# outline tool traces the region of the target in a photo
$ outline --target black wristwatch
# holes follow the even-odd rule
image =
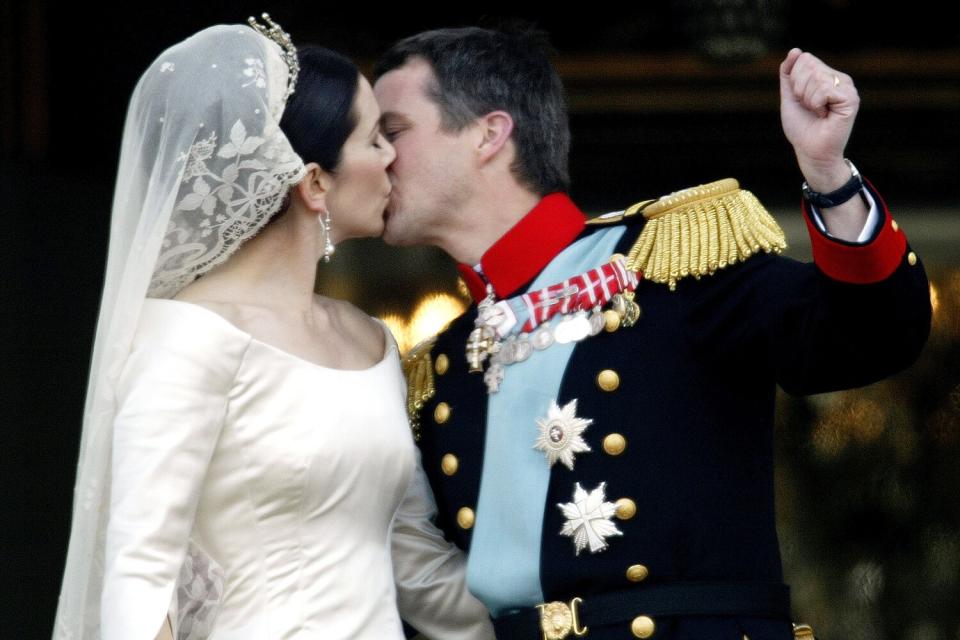
[[[859,193],[865,204],[870,205],[862,193],[864,186],[863,179],[857,169],[850,160],[844,159],[852,173],[851,177],[843,186],[829,193],[822,193],[812,190],[804,180],[802,187],[803,198],[811,204],[821,209],[834,207],[846,202]]]

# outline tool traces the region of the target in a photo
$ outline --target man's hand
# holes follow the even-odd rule
[[[860,102],[858,93],[850,76],[832,68],[810,53],[793,48],[780,66],[781,116],[784,133],[794,149],[800,169],[807,183],[816,192],[829,193],[843,186],[851,177],[851,170],[844,161],[844,150],[851,133]],[[828,232],[832,235],[847,240],[856,240],[866,221],[868,210],[860,198],[854,198],[832,209],[824,217]]]
[[[859,97],[851,77],[828,66],[812,54],[793,48],[780,66],[781,114],[784,133],[794,148],[801,171],[812,189],[821,192],[829,192],[842,186],[850,177],[850,171],[843,161],[845,147],[850,136],[859,106]]]

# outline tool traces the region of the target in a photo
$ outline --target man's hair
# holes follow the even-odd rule
[[[435,79],[426,89],[427,94],[439,107],[443,131],[459,132],[477,118],[496,110],[507,111],[515,122],[512,135],[518,155],[511,168],[520,183],[540,195],[569,190],[568,158],[570,145],[570,136],[566,102],[562,83],[548,56],[554,54],[545,32],[529,27],[513,27],[497,30],[476,27],[450,28],[422,32],[398,41],[380,58],[374,69],[375,80],[419,56],[431,65]]]

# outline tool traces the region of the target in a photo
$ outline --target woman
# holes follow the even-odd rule
[[[108,267],[87,398],[70,547],[55,632],[57,638],[149,639],[177,634],[176,579],[191,543],[223,569],[223,586],[209,630],[210,638],[403,638],[398,612],[428,635],[446,638],[492,637],[485,611],[464,589],[464,561],[428,521],[434,508],[408,429],[396,346],[385,328],[346,303],[313,294],[316,265],[341,239],[379,235],[390,188],[385,171],[395,152],[379,134],[379,113],[368,82],[341,56],[316,48],[297,56],[285,33],[270,22],[270,28],[227,25],[208,28],[163,53],[140,79],[128,112],[114,204]]]

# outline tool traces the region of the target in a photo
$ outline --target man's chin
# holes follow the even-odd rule
[[[396,234],[391,233],[389,226],[385,227],[381,236],[381,240],[388,245],[398,247],[410,246],[414,243],[409,242],[408,239]]]
[[[384,210],[384,227],[381,238],[387,245],[401,247],[424,246],[430,244],[422,232],[426,230],[418,215],[411,215],[409,211],[405,212],[393,203]]]
[[[384,212],[384,224],[381,235],[381,240],[387,244],[393,246],[403,246],[402,239],[394,231],[394,226],[398,223],[392,212],[388,210]]]
[[[388,220],[388,222],[385,226],[381,237],[382,241],[388,245],[398,247],[408,247],[424,245],[425,243],[420,239],[404,232],[410,231],[397,224],[397,220],[395,218],[392,222]]]
[[[409,246],[411,243],[406,240],[404,232],[405,227],[402,222],[403,217],[401,212],[396,207],[392,201],[384,211],[384,226],[381,238],[386,244],[393,246]]]

